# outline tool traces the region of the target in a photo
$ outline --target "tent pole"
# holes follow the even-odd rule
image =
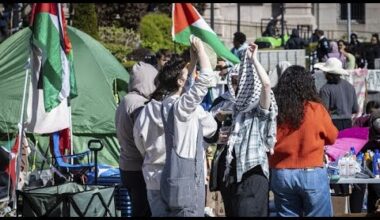
[[[13,207],[15,209],[17,208],[16,193],[17,188],[18,190],[18,185],[20,174],[20,168],[22,156],[22,148],[21,146],[23,142],[24,134],[24,113],[26,98],[26,93],[28,82],[29,75],[30,61],[30,57],[29,57],[25,66],[26,71],[25,72],[25,77],[23,95],[22,101],[21,112],[20,120],[18,124],[19,131],[18,138],[19,141],[18,146],[17,156],[16,163],[16,179],[14,189],[12,193]]]
[[[73,139],[72,124],[72,113],[71,104],[67,104],[69,105],[69,121],[70,129],[69,127],[70,131],[70,153],[71,155],[75,154],[73,152]],[[74,164],[74,159],[75,158],[71,157],[71,164]],[[69,97],[68,100],[69,102]]]
[[[351,37],[350,39],[351,33],[351,3],[347,3],[347,30],[348,38],[347,36],[348,42],[349,44],[351,39]]]

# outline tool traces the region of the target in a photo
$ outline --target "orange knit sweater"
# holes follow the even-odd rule
[[[277,142],[274,149],[274,155],[269,157],[269,164],[271,168],[276,168],[280,169],[285,168],[291,169],[292,168],[300,168],[321,167],[323,166],[324,146],[328,144],[333,144],[338,136],[338,131],[332,122],[329,114],[323,105],[315,102],[308,102],[305,105],[305,111],[304,120],[298,129],[290,132],[288,127],[282,126],[277,128]]]

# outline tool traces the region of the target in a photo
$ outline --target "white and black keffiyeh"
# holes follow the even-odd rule
[[[239,71],[240,81],[239,79],[238,91],[236,97],[236,112],[245,112],[250,110],[257,106],[259,102],[262,84],[256,72],[256,70],[250,61],[245,51],[245,56],[240,64]]]
[[[235,105],[236,97],[236,92],[233,87],[232,84],[232,76],[240,75],[239,74],[239,70],[240,64],[236,64],[230,69],[227,75],[227,86],[228,90],[231,95],[231,100]]]
[[[231,162],[233,158],[232,153],[234,147],[240,147],[240,143],[236,141],[239,134],[240,128],[244,122],[245,114],[252,112],[252,110],[259,107],[260,97],[261,92],[262,88],[262,84],[254,66],[250,60],[247,55],[247,51],[245,51],[245,55],[239,66],[239,74],[240,78],[238,86],[238,91],[236,96],[232,93],[235,100],[234,117],[234,127],[232,132],[229,138],[227,155],[226,162],[227,168],[225,172],[225,178],[228,176]],[[261,130],[265,133],[260,135],[264,138],[263,142],[265,143],[266,150],[269,151],[269,149],[273,148],[276,142],[276,132],[277,126],[276,119],[278,110],[274,95],[272,90],[270,96],[271,102],[269,110],[269,115],[265,130],[264,128]],[[227,84],[230,91],[233,91],[231,80],[229,79]]]

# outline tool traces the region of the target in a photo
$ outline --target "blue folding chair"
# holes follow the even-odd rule
[[[87,179],[86,175],[90,172],[95,172],[95,179],[97,179],[98,173],[98,167],[101,166],[102,168],[107,167],[112,167],[108,165],[97,165],[97,152],[102,150],[103,146],[100,140],[89,140],[89,150],[79,153],[71,155],[62,155],[59,148],[59,132],[52,133],[53,143],[53,156],[55,160],[57,168],[63,170],[67,171],[70,175],[70,179],[85,184]],[[69,159],[76,159],[80,160],[86,157],[86,163],[74,164],[68,163]],[[93,142],[99,143],[101,147],[93,147],[92,144]],[[95,159],[95,163],[91,162]],[[95,153],[95,158],[94,156]]]

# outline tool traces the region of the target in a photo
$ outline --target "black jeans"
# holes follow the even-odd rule
[[[269,181],[263,173],[262,169],[260,165],[259,165],[249,170],[249,171],[244,174],[241,182],[232,184],[231,189],[233,193],[231,202],[232,216],[237,217],[268,217],[269,203]]]
[[[224,173],[226,169],[226,159],[227,151],[228,147],[225,147],[220,157],[218,165],[218,172],[217,176],[219,189],[221,193],[225,210],[226,217],[232,217],[232,211],[233,203],[232,205],[233,188],[230,186],[226,186],[226,183],[223,181]],[[231,176],[235,176],[236,171],[236,161],[235,156],[231,163],[231,168],[230,173],[231,171]]]
[[[366,191],[366,184],[354,184],[352,189],[352,193],[350,196],[350,209],[351,213],[361,213],[362,211],[363,204],[365,191]]]
[[[129,195],[131,199],[132,207],[132,217],[150,217],[151,213],[149,203],[147,197],[146,183],[145,182],[142,171],[124,171],[120,169],[121,178],[122,182],[122,186],[128,189]]]
[[[380,184],[368,184],[368,191],[367,208],[367,213],[372,213],[376,210],[375,203],[376,205],[376,201],[380,199]]]

